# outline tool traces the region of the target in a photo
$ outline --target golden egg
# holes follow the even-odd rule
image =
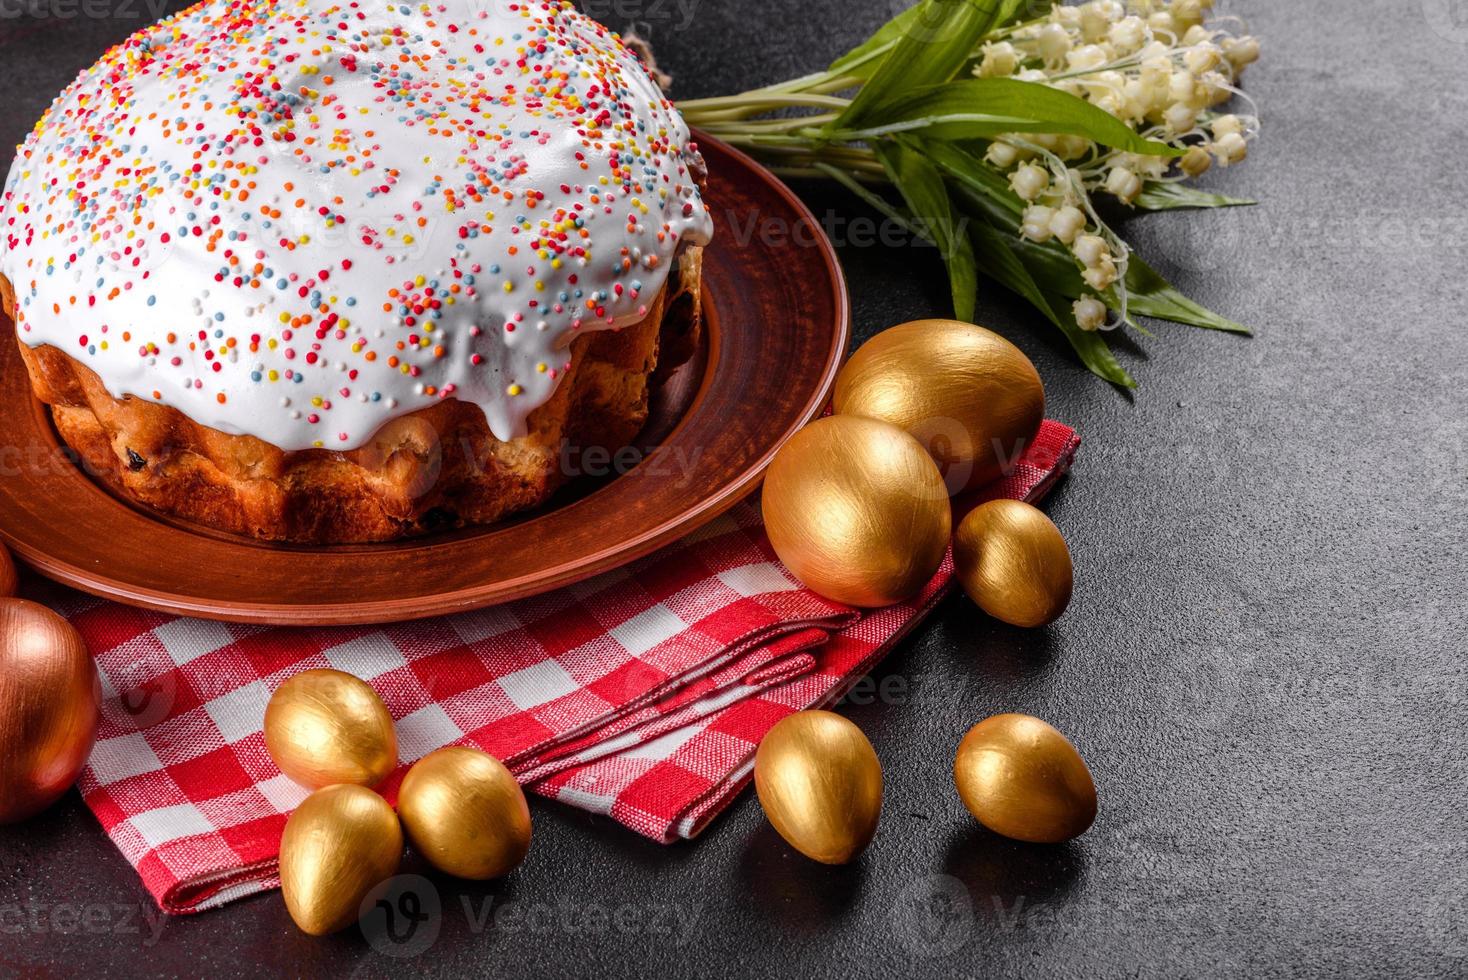
[[[778,557],[802,583],[827,598],[857,606],[874,607],[892,604],[915,595],[936,572],[946,551],[952,524],[948,494],[935,464],[913,438],[889,423],[851,416],[833,416],[816,421],[793,436],[777,454],[765,478],[762,503],[767,532]]]
[[[327,669],[308,670],[290,678],[275,691],[265,712],[264,733],[268,752],[284,774],[309,789],[345,782],[370,787],[380,783],[397,766],[397,746],[392,716],[370,685],[348,673]]]
[[[1043,512],[1024,502],[1006,499],[987,502],[974,509],[961,521],[953,541],[955,574],[966,593],[989,615],[1018,627],[1038,627],[1054,621],[1065,611],[1073,591],[1073,568],[1070,554],[1062,534]]]
[[[14,596],[18,588],[18,574],[12,558],[5,546],[0,544],[0,598]]]
[[[403,836],[397,815],[382,797],[361,785],[339,784],[315,791],[290,815],[282,836],[279,859],[280,880],[287,909],[298,926],[309,935],[324,935],[344,929],[358,920],[365,897],[398,871],[403,851]]]
[[[1088,768],[1073,745],[1055,727],[1029,715],[1008,713],[993,716],[975,725],[961,741],[954,764],[954,776],[960,796],[970,812],[990,830],[1010,838],[1037,843],[1058,843],[1078,836],[1091,826],[1097,811],[1096,790]]]
[[[414,765],[403,780],[398,797],[399,812],[410,842],[433,866],[446,873],[466,879],[485,880],[500,877],[515,869],[524,859],[531,843],[531,819],[525,796],[514,776],[500,761],[480,750],[464,747],[448,747],[433,752]]]
[[[40,604],[13,598],[0,599],[0,824],[21,821],[52,805],[75,782],[90,753],[100,719],[100,686],[96,667],[79,633],[63,618]]]
[[[882,801],[883,783],[881,765],[869,741],[855,723],[828,711],[809,710],[790,715],[775,725],[762,740],[756,755],[754,775],[758,798],[771,824],[787,842],[809,858],[827,864],[846,864],[864,850],[876,833]]]
[[[1023,352],[998,334],[973,324],[952,320],[920,320],[893,327],[872,338],[853,355],[838,376],[834,396],[835,412],[885,420],[901,427],[917,438],[936,460],[951,491],[977,487],[997,478],[1019,458],[1034,438],[1044,418],[1044,390],[1037,371]]]

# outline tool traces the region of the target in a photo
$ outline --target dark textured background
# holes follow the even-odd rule
[[[938,975],[1468,974],[1468,686],[1464,543],[1468,543],[1468,264],[1468,135],[1468,1],[1233,2],[1267,47],[1246,80],[1266,123],[1246,166],[1210,176],[1211,187],[1262,199],[1260,208],[1136,218],[1126,231],[1155,266],[1205,303],[1258,328],[1253,341],[1162,324],[1126,360],[1143,385],[1133,401],[1086,374],[1039,319],[998,291],[980,300],[980,319],[1019,342],[1046,378],[1052,415],[1077,427],[1086,439],[1078,466],[1048,507],[1072,545],[1079,584],[1069,614],[1044,632],[1009,630],[955,597],[877,670],[887,695],[845,709],[869,733],[887,772],[880,836],[857,865],[829,870],[791,855],[747,794],[697,843],[666,848],[564,807],[533,801],[537,840],[527,864],[506,882],[480,889],[439,881],[441,935],[415,959],[390,959],[355,933],[318,941],[300,935],[273,894],[150,931],[147,895],[75,796],[29,825],[0,831],[0,973],[470,972],[537,976],[788,974],[822,978],[921,970]],[[682,97],[727,93],[817,69],[893,13],[902,0],[588,0],[588,8],[618,29],[643,20]],[[950,786],[951,753],[969,725],[1001,709],[1037,713],[1068,733],[1092,766],[1102,805],[1095,827],[1072,845],[1048,848],[1009,843],[975,827]],[[148,19],[151,0],[2,0],[0,144],[14,144],[75,71]],[[931,252],[845,248],[859,335],[945,309],[946,289]],[[855,211],[841,196],[811,191],[815,210]],[[675,906],[687,928],[658,931]],[[615,923],[592,935],[599,911]]]

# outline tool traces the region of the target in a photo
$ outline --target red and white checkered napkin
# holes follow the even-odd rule
[[[774,558],[754,504],[747,502],[692,536],[640,562],[557,593],[482,611],[386,627],[307,629],[227,625],[143,611],[65,591],[46,597],[80,629],[100,664],[106,701],[98,742],[80,784],[85,800],[166,912],[197,912],[277,885],[276,852],[286,816],[307,794],[280,773],[264,750],[263,715],[271,692],[288,677],[308,668],[335,667],[370,681],[397,720],[400,756],[405,765],[450,742],[477,745],[506,762],[526,786],[544,795],[614,819],[662,842],[695,836],[748,782],[754,751],[766,730],[790,712],[833,702],[942,596],[952,580],[949,563],[912,602],[866,614],[822,599],[797,584]],[[988,495],[1038,500],[1068,466],[1079,440],[1068,427],[1048,421],[1012,475],[989,489]],[[392,800],[404,769],[383,788]]]

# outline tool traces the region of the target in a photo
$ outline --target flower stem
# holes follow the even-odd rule
[[[805,94],[789,94],[745,99],[741,97],[725,100],[728,104],[727,108],[706,108],[690,110],[683,106],[684,117],[692,124],[706,127],[713,122],[737,122],[753,115],[784,108],[801,107],[843,109],[850,104],[848,100],[823,95]]]
[[[769,171],[783,178],[804,179],[820,179],[833,177],[831,169],[813,165],[808,167],[786,166],[771,166]],[[852,171],[843,175],[846,179],[862,184],[886,184],[885,175],[861,171]]]
[[[723,137],[727,135],[761,135],[804,132],[814,140],[823,124],[837,118],[837,112],[788,118],[764,119],[754,121],[738,120],[692,120],[691,122],[713,135]]]
[[[859,86],[863,80],[858,77],[822,72],[780,84],[753,89],[738,94],[680,101],[678,107],[687,116],[706,112],[759,107],[761,111],[786,105],[815,104],[801,101],[805,96],[821,96]]]

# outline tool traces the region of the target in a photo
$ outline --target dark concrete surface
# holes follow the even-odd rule
[[[1211,187],[1262,199],[1258,209],[1136,218],[1127,233],[1158,268],[1203,301],[1259,330],[1253,341],[1162,324],[1126,360],[1143,385],[1132,401],[1088,375],[1039,319],[998,291],[981,299],[980,319],[1012,336],[1035,360],[1048,386],[1052,415],[1077,427],[1086,439],[1078,466],[1048,508],[1074,548],[1078,590],[1068,615],[1040,633],[1004,628],[956,597],[877,669],[886,694],[846,710],[869,734],[886,768],[886,804],[878,840],[855,866],[828,870],[791,855],[747,794],[698,843],[662,848],[604,820],[535,800],[536,844],[523,870],[486,889],[437,880],[439,936],[419,955],[393,959],[356,933],[315,941],[296,932],[276,894],[152,929],[147,895],[75,796],[31,824],[0,831],[0,975],[479,974],[526,976],[894,975],[975,976],[1468,975],[1468,685],[1464,546],[1468,543],[1468,179],[1468,2],[1236,1],[1226,5],[1265,38],[1265,59],[1246,79],[1266,123],[1247,165],[1209,178]],[[896,0],[589,0],[613,27],[643,20],[682,97],[730,92],[818,68],[896,10]],[[1061,727],[1091,763],[1102,803],[1094,829],[1066,847],[1020,846],[976,828],[950,786],[951,753],[970,724],[1001,709],[1034,712]],[[0,143],[15,144],[70,75],[147,18],[150,0],[2,1]],[[930,252],[845,248],[859,334],[945,310],[946,289]],[[813,191],[815,209],[855,210],[842,196]]]

